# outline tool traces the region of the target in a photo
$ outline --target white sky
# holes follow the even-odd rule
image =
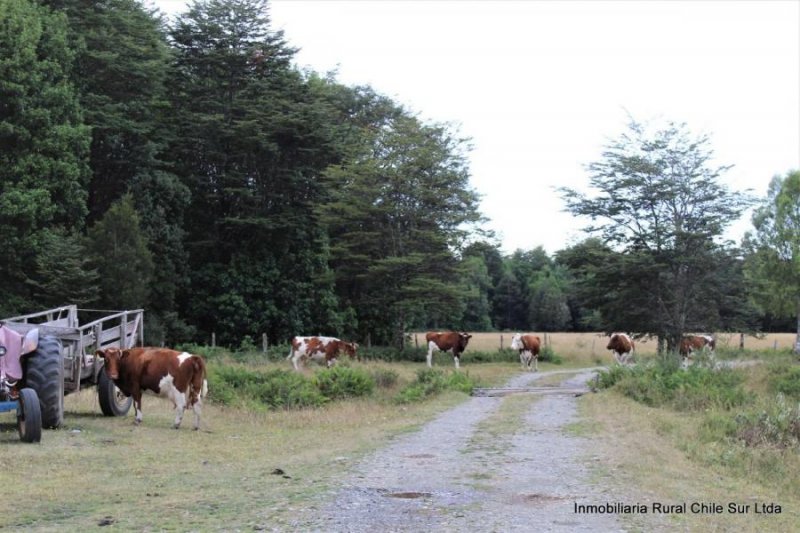
[[[271,0],[270,14],[274,30],[282,29],[289,44],[300,49],[295,63],[322,73],[336,69],[340,83],[351,85],[367,84],[410,109],[427,122],[449,122],[473,143],[470,159],[473,186],[482,196],[481,208],[500,237],[504,253],[543,246],[550,254],[586,237],[581,230],[587,222],[567,214],[555,187],[587,188],[589,178],[584,165],[600,159],[603,145],[626,130],[629,114],[637,120],[686,122],[692,133],[708,133],[719,164],[735,164],[721,179],[732,190],[752,189],[757,196],[764,196],[771,176],[800,168],[800,0],[746,1],[706,1],[378,0]],[[154,0],[163,12],[173,14],[184,10],[185,0]],[[749,214],[733,226],[728,236],[737,240],[750,226]]]

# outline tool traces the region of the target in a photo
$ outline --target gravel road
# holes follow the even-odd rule
[[[476,428],[502,404],[504,397],[475,397],[444,413],[415,433],[401,436],[396,442],[368,456],[354,467],[341,486],[310,520],[296,523],[297,530],[335,532],[422,532],[605,531],[619,531],[623,529],[614,515],[575,513],[574,504],[595,504],[617,501],[613,494],[589,479],[589,464],[602,459],[593,454],[590,440],[570,434],[564,428],[577,420],[577,398],[567,394],[548,394],[531,403],[522,417],[521,427],[492,439],[476,434]],[[555,373],[575,374],[561,383],[562,388],[580,388],[594,374],[590,369],[578,372],[551,372],[527,373],[511,378],[506,387],[531,387],[537,380]]]

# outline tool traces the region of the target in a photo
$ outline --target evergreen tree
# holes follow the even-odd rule
[[[0,311],[4,314],[14,314],[40,307],[30,294],[34,285],[27,283],[28,278],[39,276],[37,282],[44,286],[55,280],[46,278],[56,272],[47,269],[36,272],[37,256],[49,243],[49,230],[73,233],[83,227],[86,210],[86,187],[89,176],[87,162],[89,130],[82,122],[81,111],[68,75],[73,61],[73,53],[67,42],[65,17],[28,0],[0,0],[0,184],[0,247],[7,252],[0,257],[0,276],[3,295]],[[48,263],[43,257],[39,264]]]
[[[468,186],[469,173],[464,155],[465,141],[454,136],[443,125],[425,125],[399,108],[384,105],[385,101],[379,98],[374,101],[374,127],[368,129],[362,145],[354,147],[352,156],[341,165],[331,167],[326,174],[331,186],[332,201],[325,207],[325,217],[331,236],[334,268],[345,298],[356,311],[362,334],[372,331],[376,341],[402,344],[407,327],[453,327],[461,321],[464,303],[459,265],[455,254],[468,234],[469,224],[478,221],[477,196]]]
[[[147,307],[154,267],[151,255],[130,195],[125,195],[119,200],[113,203],[105,215],[90,228],[88,234],[88,248],[92,264],[99,274],[100,305],[107,309],[138,309]],[[162,339],[152,339],[158,341]]]
[[[205,334],[216,331],[222,343],[238,343],[242,335],[265,332],[273,339],[285,339],[300,332],[338,333],[343,326],[328,265],[328,242],[316,210],[326,194],[319,177],[327,166],[340,158],[331,121],[330,106],[290,64],[294,51],[284,43],[282,33],[271,31],[265,0],[214,0],[193,3],[169,32],[177,52],[172,85],[178,133],[170,146],[176,161],[176,170],[193,194],[185,220],[193,290],[183,295],[183,310]]]
[[[78,89],[87,124],[92,128],[90,159],[92,177],[89,186],[89,223],[96,221],[107,212],[111,204],[126,193],[131,192],[154,261],[160,266],[154,273],[150,289],[152,297],[145,318],[147,331],[160,341],[186,340],[188,333],[185,323],[177,315],[177,293],[188,284],[187,259],[183,244],[183,217],[189,201],[189,191],[170,170],[170,154],[165,152],[167,140],[173,137],[172,113],[166,95],[166,81],[171,57],[160,19],[143,7],[139,0],[101,0],[90,2],[79,0],[45,0],[48,4],[66,14],[69,24],[69,38],[76,51],[76,67],[71,76]]]

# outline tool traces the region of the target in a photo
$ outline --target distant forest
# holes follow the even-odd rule
[[[767,234],[775,227],[760,227],[742,243],[724,242],[722,233],[754,200],[726,189],[716,181],[726,168],[709,168],[707,139],[693,137],[682,124],[651,133],[636,123],[587,169],[587,178],[600,195],[592,199],[564,189],[565,209],[596,222],[586,240],[549,255],[540,247],[504,255],[495,236],[484,230],[477,192],[470,186],[469,142],[447,124],[430,123],[368,86],[344,87],[333,75],[298,69],[292,64],[295,51],[270,23],[267,0],[196,0],[171,24],[135,0],[0,0],[0,317],[69,304],[102,309],[145,309],[147,344],[208,341],[213,331],[219,344],[232,346],[265,333],[276,343],[299,334],[325,334],[373,344],[400,344],[410,329],[443,328],[476,331],[628,331],[658,335],[669,348],[684,331],[793,331],[799,302],[796,279],[788,277],[789,305],[776,301]],[[797,173],[776,180],[775,196],[759,201],[767,219],[772,205]],[[532,205],[531,224],[546,224]]]

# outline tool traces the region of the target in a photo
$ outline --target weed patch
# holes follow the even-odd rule
[[[477,384],[469,375],[467,372],[452,372],[448,374],[440,370],[432,368],[426,368],[417,371],[416,380],[402,389],[394,399],[399,403],[410,403],[417,402],[446,390],[453,390],[463,392],[469,394]]]

